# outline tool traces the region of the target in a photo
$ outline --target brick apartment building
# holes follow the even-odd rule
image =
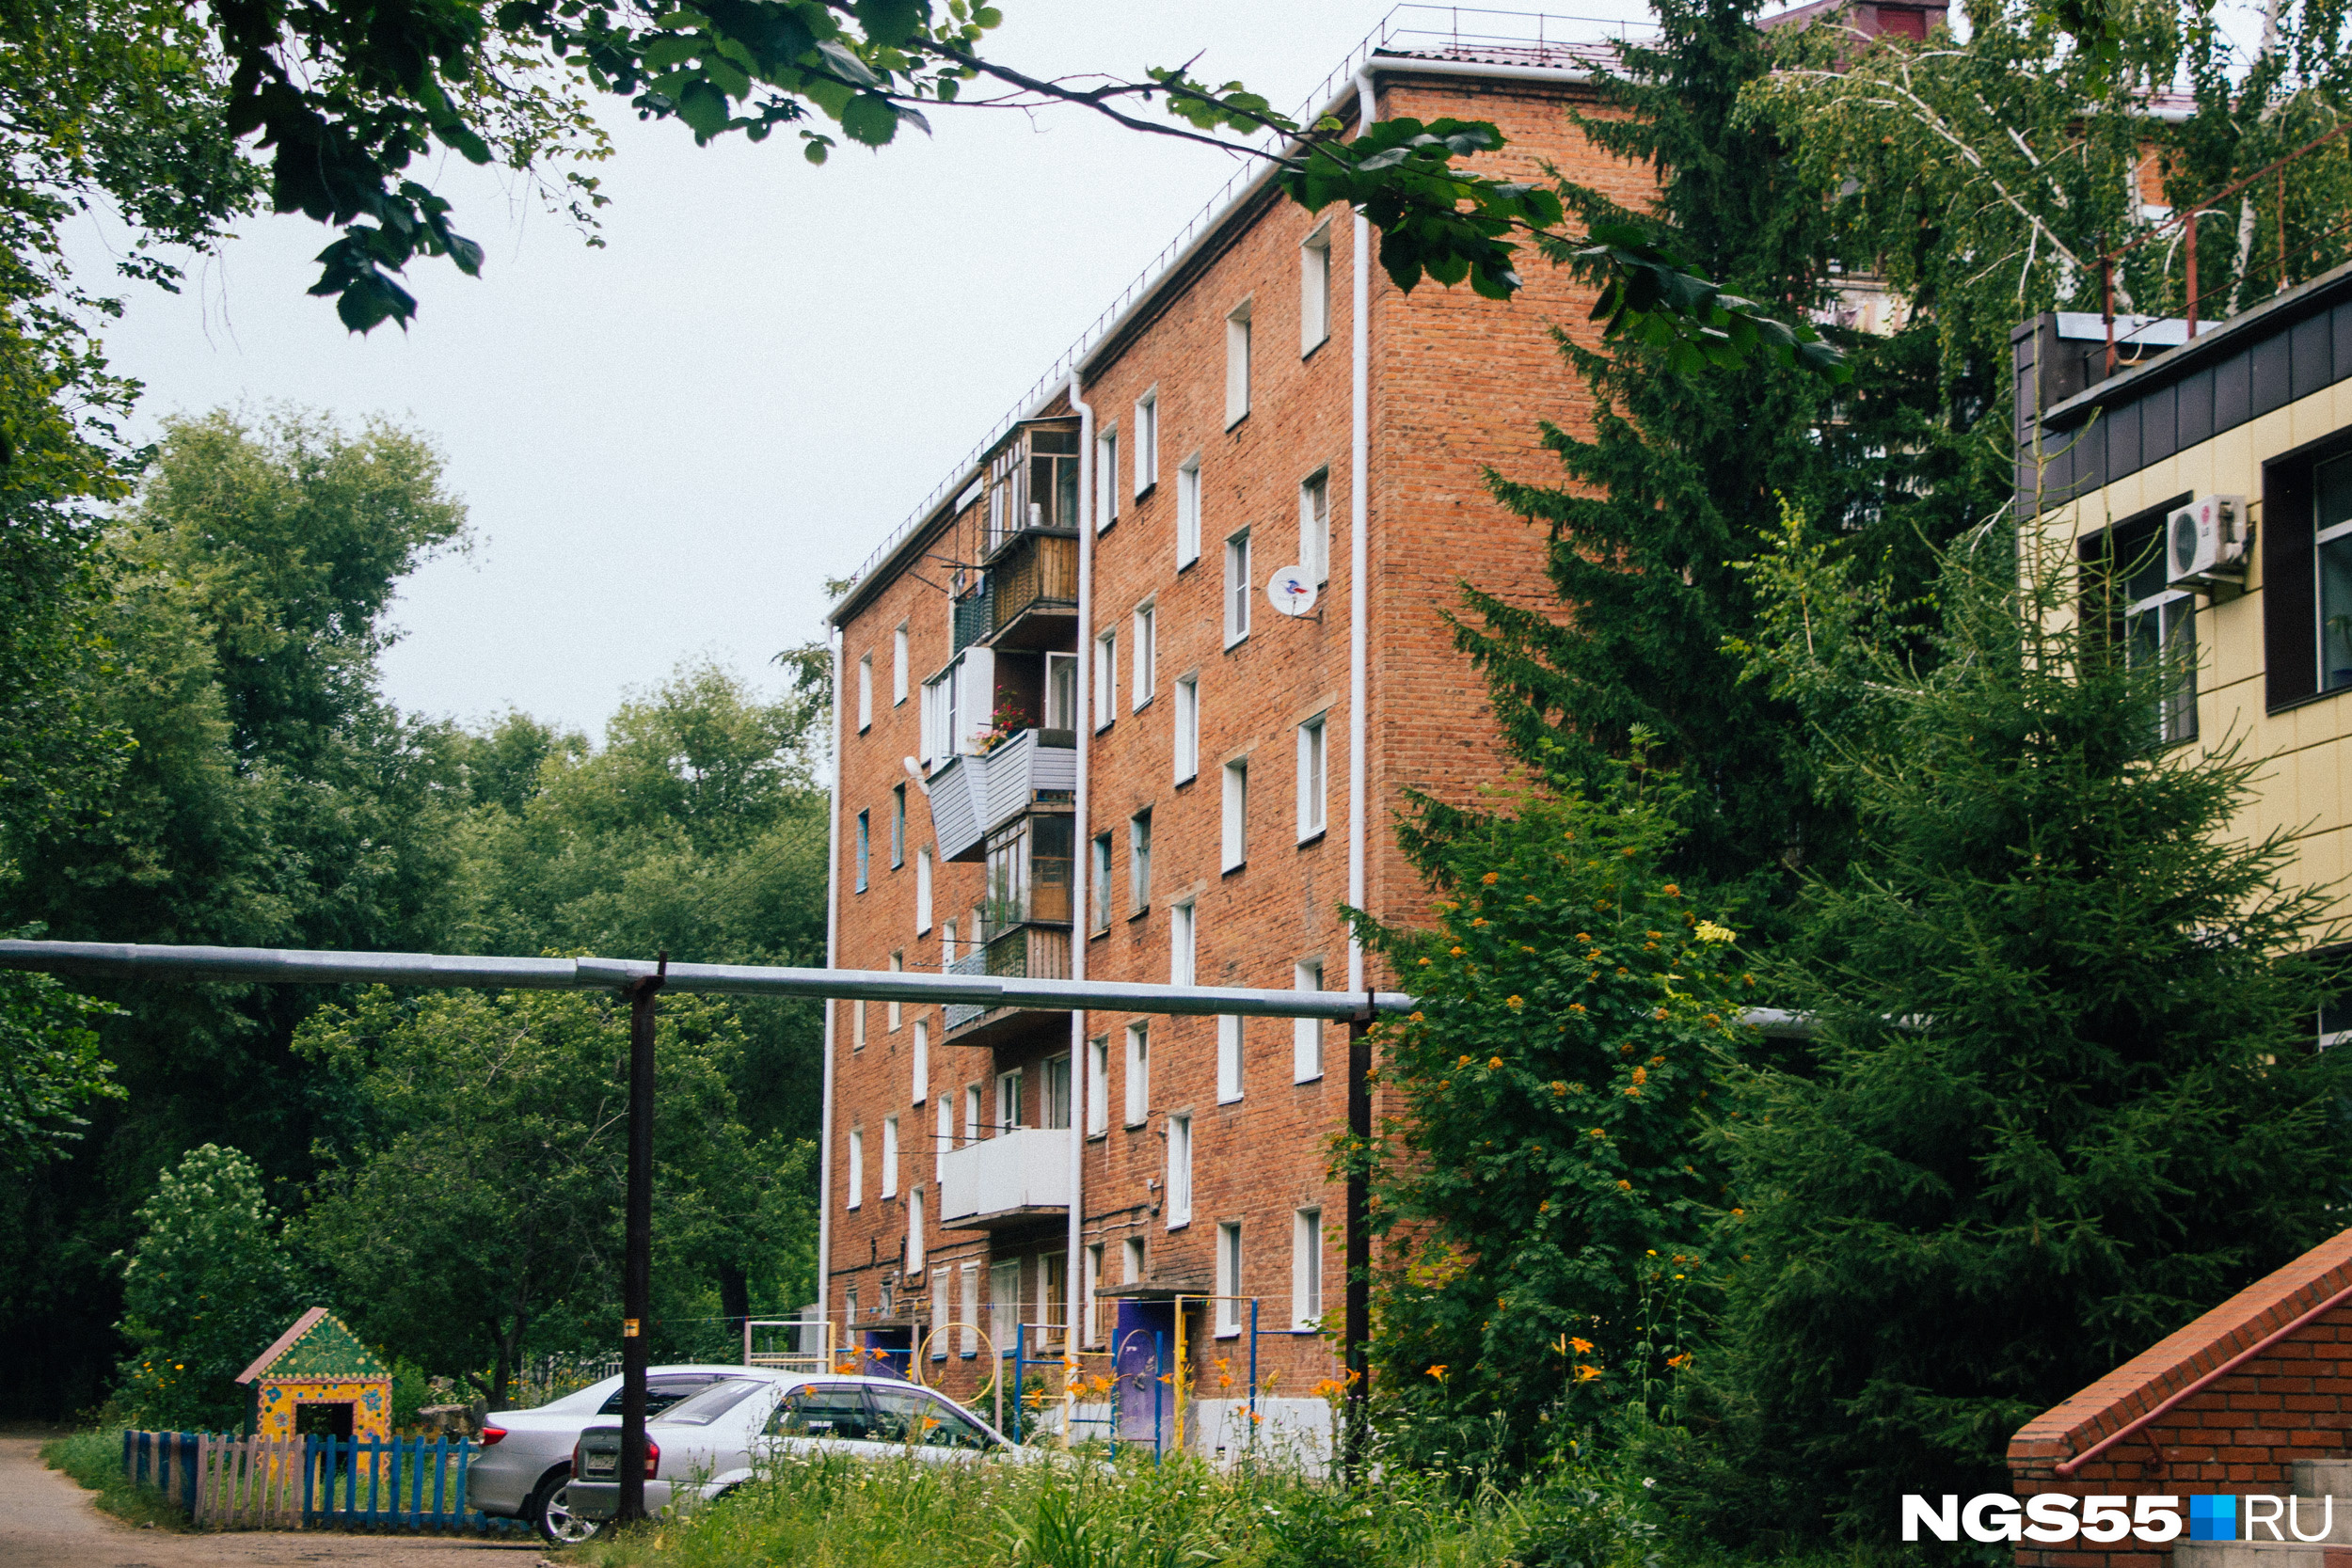
[[[1488,499],[1481,470],[1549,479],[1538,421],[1583,430],[1589,404],[1549,337],[1555,324],[1583,331],[1590,293],[1537,261],[1509,305],[1431,285],[1402,294],[1359,252],[1365,233],[1343,209],[1311,215],[1258,180],[1236,183],[1009,423],[866,566],[832,613],[839,674],[832,962],[836,966],[1357,991],[1374,984],[1338,915],[1343,902],[1409,919],[1426,897],[1391,831],[1405,790],[1465,801],[1504,768],[1482,685],[1448,634],[1459,582],[1549,606],[1543,537]],[[1084,1377],[1149,1370],[1182,1331],[1193,1390],[1188,1443],[1223,1446],[1254,1358],[1267,1428],[1314,1434],[1327,1410],[1312,1386],[1338,1372],[1342,1187],[1327,1178],[1327,1138],[1347,1126],[1346,1028],[1298,1022],[838,1003],[829,1014],[822,1250],[825,1315],[926,1382],[968,1396],[991,1378],[991,1351],[1078,1354]],[[1492,120],[1509,140],[1486,166],[1537,180],[1546,162],[1631,204],[1646,198],[1651,171],[1597,153],[1568,119],[1593,103],[1590,64],[1608,43],[1560,44],[1561,23],[1530,17],[1518,40],[1413,35],[1391,21],[1322,95],[1344,121],[1369,83],[1375,116]],[[1117,1419],[1126,1436],[1150,1434],[1153,1377],[1120,1376]],[[1279,573],[1317,589],[1306,614],[1279,613],[1267,592]]]

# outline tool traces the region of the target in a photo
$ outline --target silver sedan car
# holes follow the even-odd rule
[[[1011,1442],[974,1413],[927,1389],[896,1379],[803,1374],[763,1379],[755,1368],[743,1370],[681,1402],[647,1422],[649,1449],[644,1504],[651,1515],[686,1497],[715,1498],[754,1477],[763,1457],[794,1453],[879,1460],[910,1457],[928,1464],[993,1458],[1035,1463],[1047,1453]],[[567,1505],[573,1519],[599,1525],[618,1513],[620,1426],[599,1422],[582,1431],[575,1458],[577,1472],[567,1488]]]
[[[570,1473],[573,1449],[583,1428],[619,1415],[622,1379],[615,1375],[535,1409],[491,1412],[485,1418],[481,1448],[467,1469],[468,1501],[486,1514],[525,1520],[554,1544],[583,1538],[594,1528],[573,1519],[563,1497]],[[655,1414],[722,1380],[757,1374],[757,1370],[727,1365],[678,1365],[649,1369],[647,1410]]]

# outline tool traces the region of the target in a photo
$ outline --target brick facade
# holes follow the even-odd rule
[[[2295,1461],[2343,1456],[2352,1426],[2352,1302],[2328,1305],[2352,1292],[2352,1230],[2347,1230],[2249,1287],[2019,1430],[2007,1450],[2013,1492],[2185,1496],[2199,1493],[2290,1493]],[[2062,1548],[2023,1549],[2016,1556],[2021,1568],[2163,1568],[2172,1548],[2126,1539],[2108,1550],[2080,1540]],[[2119,1433],[2125,1433],[2066,1477],[2057,1467]],[[2224,1366],[2229,1372],[2181,1397]]]

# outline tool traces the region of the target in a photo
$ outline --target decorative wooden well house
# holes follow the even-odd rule
[[[324,1307],[309,1308],[235,1380],[248,1387],[247,1433],[261,1438],[284,1438],[305,1433],[363,1439],[389,1437],[392,1407],[392,1372],[363,1343]]]

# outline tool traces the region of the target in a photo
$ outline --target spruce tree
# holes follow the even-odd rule
[[[1784,968],[1822,1024],[1797,1070],[1756,1069],[1720,1131],[1738,1198],[1716,1248],[1728,1261],[1726,1322],[1708,1381],[1725,1395],[1723,1459],[1690,1499],[1753,1527],[1835,1520],[1851,1534],[1891,1539],[1899,1494],[2006,1490],[2002,1454],[2017,1427],[2334,1230],[2346,1153],[2343,1053],[2316,1052],[2312,1015],[2327,988],[2325,895],[2282,884],[2293,848],[2283,832],[2249,843],[2233,835],[2262,765],[2229,749],[2158,748],[2153,722],[2169,674],[2127,662],[2097,610],[2112,584],[2084,579],[2071,559],[2016,566],[2009,537],[1988,529],[1947,562],[1937,648],[1926,673],[1873,638],[1851,577],[1794,544],[1756,575],[1784,630],[1764,650],[1778,692],[1817,710],[1846,710],[1840,783],[1856,804],[1857,848],[1844,879],[1809,880]]]

